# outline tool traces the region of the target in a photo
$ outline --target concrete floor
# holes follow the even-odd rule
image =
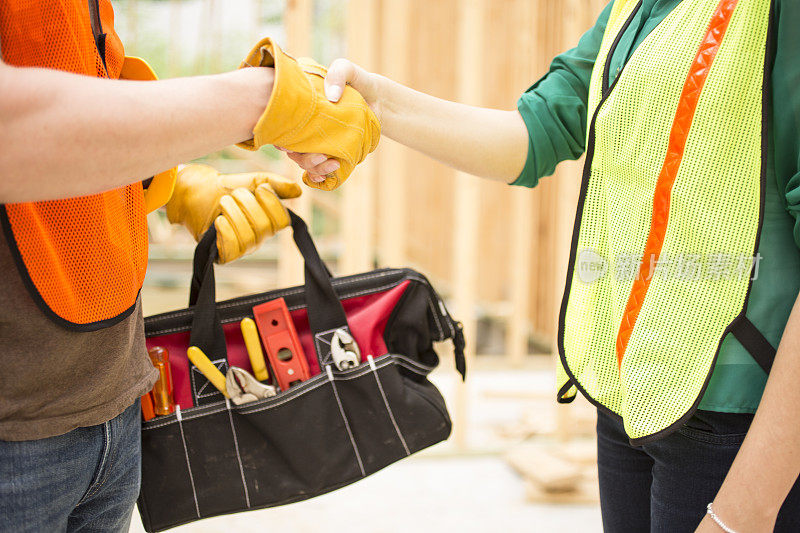
[[[175,533],[184,532],[204,533],[233,531],[240,533],[271,531],[285,531],[295,533],[325,533],[329,532],[368,533],[484,533],[488,531],[500,531],[504,533],[578,531],[584,533],[601,532],[599,509],[596,505],[546,505],[525,503],[522,481],[499,456],[445,457],[437,455],[434,447],[429,453],[401,461],[357,483],[321,497],[286,506],[208,519],[174,529]],[[139,515],[135,513],[131,533],[143,533]]]

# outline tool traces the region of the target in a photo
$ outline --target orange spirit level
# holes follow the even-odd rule
[[[287,390],[293,385],[309,378],[310,374],[307,362],[295,328],[287,307],[283,298],[279,298],[253,307],[254,319],[275,376],[275,382],[280,390]]]

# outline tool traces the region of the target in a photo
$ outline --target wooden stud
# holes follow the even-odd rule
[[[313,24],[313,0],[288,0],[284,21],[287,37],[286,50],[295,57],[311,55],[312,46]],[[281,287],[302,284],[303,280],[303,261],[295,246],[291,233],[288,229],[280,233],[278,261],[278,282]],[[287,202],[287,205],[306,221],[309,225],[313,224],[312,215],[312,192],[303,184],[303,194],[300,198]],[[298,179],[302,172],[295,163],[287,158],[284,167],[284,172],[287,177],[294,177]]]
[[[531,273],[532,266],[531,249],[535,244],[531,230],[534,217],[531,192],[517,189],[513,194],[511,212],[510,228],[512,233],[508,265],[511,290],[511,313],[508,320],[506,343],[509,362],[512,366],[518,367],[522,365],[528,353],[528,346],[530,319]],[[531,62],[517,59],[512,66],[512,83],[516,86],[525,86],[531,78]],[[517,44],[523,52],[532,53],[535,45],[532,31],[518,31]],[[514,9],[518,20],[526,21],[532,19],[533,7],[529,1],[515,2]]]
[[[407,201],[408,194],[405,175],[408,170],[406,149],[388,138],[383,138],[380,145],[377,165],[379,174],[379,201],[380,209],[378,231],[378,248],[380,264],[390,266],[402,266],[406,263],[408,238]],[[384,0],[382,3],[380,57],[380,72],[401,83],[407,83],[409,75],[409,61],[410,19],[412,4],[406,0]]]
[[[376,181],[378,174],[378,164],[374,154],[356,168],[342,188],[342,204],[341,229],[343,241],[343,252],[340,260],[339,274],[360,273],[371,269],[374,260],[375,250],[376,211],[375,207]],[[349,0],[347,4],[347,57],[370,71],[378,69],[378,39],[379,3],[373,0]]]
[[[453,273],[455,313],[463,321],[466,344],[465,355],[468,369],[475,357],[477,324],[476,301],[478,266],[477,240],[480,199],[479,178],[462,172],[457,172],[454,195],[455,199]],[[483,98],[481,70],[474,66],[484,64],[482,40],[485,8],[484,0],[461,0],[457,15],[459,19],[458,36],[459,47],[457,76],[460,101],[478,106]],[[462,449],[467,448],[468,416],[468,384],[459,381],[456,392],[454,435],[456,446]]]

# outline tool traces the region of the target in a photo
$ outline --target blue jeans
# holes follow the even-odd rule
[[[16,442],[0,441],[0,532],[125,532],[129,530],[132,511],[139,493],[141,474],[140,406],[138,401],[117,417],[101,425],[79,428],[63,435],[39,440]]]
[[[751,423],[753,415],[699,411],[682,428],[661,440],[639,447],[632,447],[620,421],[605,413],[598,411],[597,431],[598,439],[598,465],[602,520],[605,533],[672,533],[693,532],[705,514],[707,504],[713,500],[727,473]],[[776,532],[800,532],[800,483],[796,483],[784,502],[775,528]]]

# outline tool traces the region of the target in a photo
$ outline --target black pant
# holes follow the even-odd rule
[[[753,415],[698,411],[688,423],[676,432],[653,443],[638,447],[632,447],[620,421],[605,413],[598,412],[597,432],[598,436],[598,465],[602,520],[605,533],[670,533],[693,532],[705,514],[707,504],[713,500],[729,469],[752,421]],[[775,532],[800,532],[800,482],[797,482],[785,501],[777,521]]]

